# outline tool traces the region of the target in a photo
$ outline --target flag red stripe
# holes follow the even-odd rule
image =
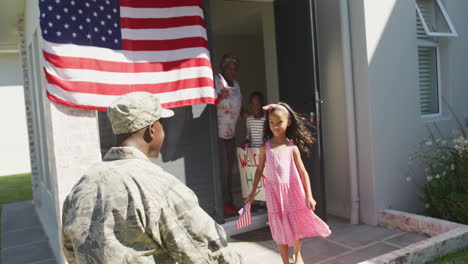
[[[120,6],[136,8],[169,8],[173,7],[192,6],[197,6],[202,7],[202,5],[201,0],[146,0],[137,0],[139,1],[131,0],[120,0]]]
[[[173,102],[160,104],[165,108],[173,108],[187,106],[191,105],[206,104],[213,104],[214,99],[210,97],[200,97],[202,98],[183,100],[175,101]],[[75,104],[61,99],[47,92],[48,99],[56,103],[71,107],[89,110],[107,111],[107,107],[102,107],[87,105]]]
[[[67,106],[77,108],[88,110],[92,110],[107,111],[107,107],[100,107],[87,105],[75,104],[61,99],[51,94],[47,91],[47,95],[50,101]]]
[[[201,37],[191,37],[189,38],[176,39],[164,40],[140,40],[122,39],[122,46],[124,50],[137,51],[164,51],[181,49],[188,48],[203,47],[209,49],[207,40]]]
[[[111,95],[121,95],[132,92],[143,91],[153,93],[161,93],[193,88],[213,86],[213,80],[209,78],[203,77],[191,79],[183,79],[178,81],[150,84],[117,84],[101,83],[77,81],[69,81],[63,80],[45,71],[45,76],[48,82],[49,83],[58,86],[64,90],[73,92],[94,94]]]
[[[60,56],[43,51],[44,58],[56,67],[60,68],[93,70],[111,72],[133,73],[142,72],[164,72],[172,70],[177,70],[185,68],[198,67],[211,67],[211,63],[209,59],[205,58],[195,58],[175,61],[167,62],[117,62],[86,58]]]
[[[250,223],[250,204],[247,204],[247,210],[246,223],[247,221],[246,225],[249,225]]]
[[[197,25],[205,27],[205,22],[203,18],[199,16],[187,16],[183,17],[163,18],[136,18],[122,17],[120,20],[121,24],[121,28],[140,29],[161,29],[186,26],[192,26]]]
[[[203,97],[194,99],[181,100],[168,103],[162,103],[161,105],[165,108],[173,108],[186,106],[190,105],[207,104],[213,104],[214,102],[214,98],[210,97]]]
[[[245,205],[245,211],[243,215],[236,221],[236,229],[239,229],[249,225],[252,224],[251,210],[251,206],[252,205],[249,204]]]

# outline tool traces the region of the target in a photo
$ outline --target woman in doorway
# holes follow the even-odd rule
[[[238,82],[235,79],[239,68],[240,60],[235,56],[230,54],[226,54],[222,57],[220,65],[221,73],[215,77],[215,86],[218,98],[217,110],[218,132],[218,137],[223,190],[224,210],[224,215],[232,215],[236,213],[237,209],[233,203],[232,190],[232,172],[236,159],[235,129],[238,118],[241,114],[244,116],[249,114],[243,112],[242,105],[242,96]]]

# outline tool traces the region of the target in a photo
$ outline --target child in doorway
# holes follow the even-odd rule
[[[264,105],[264,97],[262,93],[257,91],[255,91],[250,94],[249,99],[250,108],[253,114],[248,116],[246,120],[246,131],[247,129],[246,139],[242,147],[243,149],[250,148],[259,148],[263,143],[263,137],[265,118],[265,112],[262,108]],[[252,212],[264,212],[266,209],[266,205],[264,201],[254,201],[252,204]]]
[[[260,149],[260,160],[256,171],[252,191],[244,202],[249,203],[255,200],[256,190],[266,164],[266,172],[265,191],[269,222],[272,235],[278,246],[283,263],[289,264],[288,247],[294,246],[294,253],[293,258],[296,263],[303,263],[300,251],[302,238],[317,236],[326,237],[331,234],[329,227],[314,213],[316,202],[313,197],[308,174],[302,161],[300,152],[310,154],[308,147],[314,142],[311,132],[306,126],[307,120],[296,113],[285,103],[267,105],[263,109],[267,110],[264,128],[264,137],[265,143]]]
[[[255,91],[250,94],[249,101],[251,110],[253,114],[248,116],[246,120],[246,126],[247,132],[246,139],[242,147],[245,148],[246,146],[254,148],[259,148],[263,143],[263,128],[265,120],[265,114],[262,108],[264,105],[264,98],[262,93]]]

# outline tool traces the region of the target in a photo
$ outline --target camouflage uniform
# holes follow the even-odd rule
[[[227,242],[224,230],[199,206],[197,196],[180,181],[153,163],[140,151],[132,147],[114,147],[106,154],[104,161],[93,165],[74,187],[64,202],[62,223],[63,227],[62,234],[65,256],[70,264],[81,263],[234,263],[243,263],[241,255],[227,248]]]

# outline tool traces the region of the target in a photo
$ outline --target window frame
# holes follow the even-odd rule
[[[420,19],[426,34],[429,36],[436,37],[458,37],[458,35],[445,7],[442,2],[442,0],[431,0],[436,3],[437,3],[448,26],[451,32],[450,33],[440,32],[431,32],[429,28],[417,2],[417,0],[415,0],[415,4],[417,12],[418,15]]]

